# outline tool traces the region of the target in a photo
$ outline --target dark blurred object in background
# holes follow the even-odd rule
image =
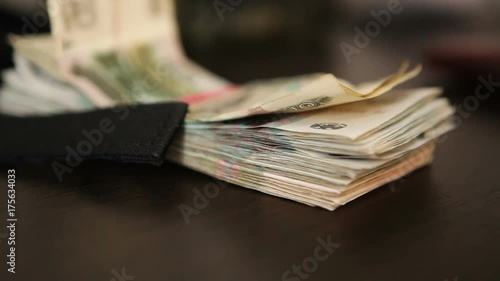
[[[233,7],[219,6],[231,2],[223,0],[215,1],[197,0],[199,1],[177,1],[178,15],[182,37],[188,55],[217,72],[237,82],[248,80],[250,77],[238,76],[234,70],[242,67],[249,68],[260,74],[258,78],[262,78],[298,74],[327,69],[327,64],[316,63],[323,60],[328,47],[326,35],[337,21],[336,10],[331,0],[320,0],[307,2],[300,0],[274,0],[231,1],[240,4]],[[311,68],[298,71],[304,65],[311,65]],[[272,67],[263,68],[258,65],[265,64]]]
[[[50,31],[50,23],[44,24],[39,26],[34,29],[27,28],[36,12],[41,12],[44,16],[48,16],[45,1],[41,0],[18,0],[14,1],[6,0],[0,0],[0,69],[2,69],[13,66],[12,57],[12,49],[7,42],[7,35],[10,33],[22,34],[27,33],[45,33]]]
[[[500,77],[500,40],[496,40],[486,37],[462,37],[452,38],[429,47],[425,52],[429,62],[434,67],[454,74],[455,76],[467,79],[474,79],[479,75],[486,76],[491,73],[496,77]]]
[[[301,0],[278,0],[274,1],[262,0],[245,1],[241,0],[241,4],[225,11],[218,8],[216,0],[209,4],[205,1],[177,1],[178,14],[183,40],[190,51],[194,53],[202,53],[208,50],[216,51],[223,54],[236,54],[242,51],[254,55],[263,52],[278,54],[295,50],[307,50],[325,45],[321,39],[328,30],[328,26],[333,26],[335,17],[333,2],[329,0],[320,0],[308,3]]]

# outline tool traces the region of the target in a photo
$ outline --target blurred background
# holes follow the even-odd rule
[[[235,82],[243,82],[258,78],[268,78],[322,71],[334,73],[338,76],[354,82],[377,78],[392,72],[407,58],[414,63],[424,63],[425,74],[410,83],[421,85],[443,83],[448,80],[473,81],[482,73],[497,73],[500,65],[500,0],[362,0],[353,1],[343,0],[317,0],[313,1],[291,0],[192,0],[177,2],[177,14],[183,43],[188,56],[216,73]],[[0,69],[12,66],[11,50],[4,37],[9,33],[41,33],[50,31],[50,23],[43,24],[43,13],[47,12],[44,0],[0,0],[0,37]],[[364,36],[369,39],[356,45],[356,36]],[[374,20],[378,24],[378,28],[373,24]]]

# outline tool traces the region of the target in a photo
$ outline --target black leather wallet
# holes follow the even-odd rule
[[[54,161],[53,165],[64,167],[73,167],[83,161],[93,159],[103,159],[127,163],[145,163],[159,165],[164,162],[164,154],[178,128],[182,125],[187,108],[187,104],[174,102],[159,104],[123,106],[113,108],[73,114],[64,114],[45,117],[36,117],[20,118],[4,116],[0,116],[0,163],[12,163],[24,161]]]

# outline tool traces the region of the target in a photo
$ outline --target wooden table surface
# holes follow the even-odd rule
[[[500,133],[494,99],[486,101],[437,147],[435,162],[400,181],[380,188],[332,212],[274,197],[229,184],[187,223],[179,209],[181,203],[193,206],[194,190],[202,190],[207,183],[214,182],[212,178],[169,163],[160,167],[93,162],[82,164],[60,184],[48,163],[1,166],[0,181],[3,190],[0,203],[2,210],[6,210],[6,194],[7,169],[16,168],[16,209],[18,216],[16,231],[16,278],[3,280],[133,280],[189,280],[282,280],[283,273],[313,255],[320,238],[340,245],[306,277],[310,280],[456,280],[499,280],[498,256],[500,248],[499,164],[500,152],[498,145]],[[6,240],[4,235],[0,243],[2,271],[0,276],[14,277],[6,274]],[[459,104],[466,96],[452,87],[447,93]],[[5,233],[6,212],[2,211],[1,233]]]
[[[498,89],[488,100],[481,101],[477,110],[466,114],[457,130],[449,134],[447,139],[438,145],[434,163],[394,183],[382,187],[332,212],[307,206],[229,184],[187,223],[178,207],[182,204],[193,206],[194,195],[215,179],[170,163],[157,167],[142,165],[121,165],[105,162],[87,162],[78,167],[60,184],[48,163],[0,166],[0,214],[0,280],[94,281],[215,280],[261,281],[274,280],[305,280],[464,281],[500,280],[498,261],[500,250],[499,162],[500,158],[499,139]],[[16,169],[16,210],[18,218],[16,226],[16,274],[7,273],[6,185],[8,169]],[[267,67],[264,60],[245,66],[224,55],[220,58],[206,59],[218,72],[237,80],[274,74],[271,66]],[[446,85],[446,95],[459,105],[464,103],[479,83],[474,80],[466,83],[458,79],[435,80]],[[322,68],[302,61],[315,56],[315,52],[308,52],[304,57],[287,57],[284,64],[273,63],[282,73],[318,70]],[[316,248],[322,244],[317,241],[330,241],[336,245],[325,261],[312,261]],[[305,262],[311,272],[292,273]],[[364,69],[373,75],[375,65]]]

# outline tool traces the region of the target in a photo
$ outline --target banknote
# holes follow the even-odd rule
[[[236,85],[206,70],[186,57],[181,48],[173,1],[150,0],[143,2],[131,0],[99,1],[76,0],[63,5],[57,0],[50,0],[48,4],[53,30],[50,36],[11,36],[11,41],[17,54],[33,62],[57,79],[72,86],[75,90],[83,93],[98,108],[134,103],[150,103],[177,100],[191,103],[188,120],[201,121],[219,121],[261,114],[301,112],[375,97],[416,76],[421,70],[420,65],[409,71],[409,65],[405,62],[397,72],[385,78],[355,86],[331,74],[323,73],[252,82],[242,85]]]
[[[293,113],[319,109],[325,107],[364,100],[383,94],[396,86],[418,75],[422,69],[420,65],[409,71],[409,63],[405,62],[396,73],[385,78],[355,86],[348,82],[337,78],[332,74],[314,74],[303,76],[260,81],[253,82],[242,86],[232,91],[226,91],[199,102],[191,102],[190,112],[187,119],[193,121],[220,121],[241,118],[254,115],[274,113]],[[190,102],[189,98],[183,100]]]
[[[96,68],[96,57],[102,58],[104,53],[116,53],[131,46],[141,44],[162,45],[162,55],[175,63],[185,58],[179,39],[178,27],[175,21],[174,2],[153,0],[144,1],[124,0],[107,1],[83,0],[68,1],[48,0],[52,31],[50,35],[21,36],[10,35],[10,41],[18,55],[28,59],[62,82],[67,83],[79,91],[83,92],[93,103],[97,107],[108,107],[133,101],[130,97],[130,90],[124,91],[117,91],[114,82],[98,77],[102,72],[100,68]],[[130,70],[124,67],[121,72]]]
[[[17,116],[34,115],[42,115],[66,112],[76,112],[90,110],[94,108],[93,103],[87,99],[85,95],[69,85],[54,78],[35,64],[32,63],[23,57],[17,55],[14,56],[15,68],[3,71],[2,78],[4,85],[0,90],[0,105],[2,108],[2,112]]]
[[[86,53],[97,51],[111,50],[123,46],[154,41],[160,38],[169,42],[170,52],[176,52],[178,56],[183,52],[180,43],[178,29],[175,19],[175,1],[149,0],[142,1],[130,0],[99,1],[95,0],[74,0],[70,1],[48,0],[50,20],[52,28],[51,34],[59,55],[66,55]]]
[[[431,163],[434,144],[430,143],[395,161],[393,161],[382,169],[377,170],[347,185],[335,185],[330,183],[326,186],[318,185],[317,180],[313,182],[289,177],[291,173],[285,174],[271,169],[218,157],[211,158],[206,155],[202,158],[197,155],[192,155],[181,148],[175,147],[169,151],[168,158],[189,168],[212,176],[222,180],[272,195],[292,200],[312,206],[322,207],[329,210],[333,210],[376,188],[401,177],[421,167]],[[295,175],[300,171],[296,170]]]
[[[187,122],[167,154],[167,158],[190,168],[226,181],[267,193],[331,210],[352,200],[369,191],[431,162],[435,139],[453,129],[454,125],[451,120],[454,110],[446,99],[441,98],[442,89],[433,87],[398,90],[392,90],[385,94],[371,99],[314,110],[282,115],[278,119],[274,114],[250,116],[246,118],[216,122]]]

